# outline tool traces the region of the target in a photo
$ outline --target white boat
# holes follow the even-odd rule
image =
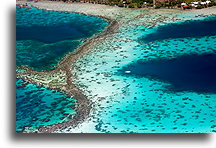
[[[125,73],[131,73],[131,71],[125,71]]]

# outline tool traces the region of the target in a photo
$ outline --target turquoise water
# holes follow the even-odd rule
[[[87,16],[79,14],[71,13],[48,11],[41,10],[29,7],[25,8],[16,8],[16,66],[25,65],[36,70],[49,70],[54,68],[59,62],[64,55],[72,51],[84,42],[84,40],[103,30],[108,24],[105,20],[97,17]],[[52,90],[32,84],[28,84],[21,79],[16,79],[16,131],[19,132],[34,130],[41,126],[45,126],[59,123],[67,121],[75,114],[75,108],[76,100],[67,96],[63,93]]]
[[[59,92],[42,87],[39,87],[33,84],[28,84],[21,79],[17,79],[16,82],[16,132],[21,132],[25,131],[26,132],[39,128],[37,127],[50,125],[60,123],[67,121],[72,118],[72,117],[75,113],[75,106],[76,100],[73,98],[68,97],[64,94]]]
[[[107,114],[101,114],[101,117],[108,119],[106,120],[101,120],[100,129],[98,130],[105,132],[118,132],[127,133],[131,132],[158,133],[199,132],[215,132],[215,87],[216,83],[215,78],[215,73],[216,69],[215,64],[216,60],[215,55],[215,26],[216,22],[215,17],[202,21],[189,21],[181,23],[177,25],[171,23],[155,29],[156,31],[144,36],[147,38],[138,38],[144,40],[135,49],[140,52],[133,52],[139,55],[143,55],[143,57],[137,58],[139,56],[135,56],[132,61],[125,65],[119,70],[123,73],[124,81],[128,82],[121,99],[115,102],[115,105],[106,108]],[[173,91],[169,92],[168,93],[167,88],[168,88]],[[125,71],[131,71],[127,75]],[[199,29],[206,28],[203,30]]]
[[[215,34],[207,34],[203,36],[196,34],[189,34],[188,36],[180,37],[174,34],[170,37],[160,38],[155,38],[151,42],[139,40],[150,34],[157,34],[158,28],[166,25],[156,26],[153,28],[148,28],[144,26],[135,26],[128,24],[127,26],[121,27],[117,35],[111,37],[101,45],[94,49],[96,52],[84,56],[81,60],[77,62],[77,66],[83,64],[81,68],[76,71],[77,77],[76,84],[85,85],[88,92],[84,92],[95,102],[97,110],[92,115],[90,123],[83,124],[81,130],[73,130],[80,132],[119,133],[207,133],[216,131],[215,118],[216,97],[215,90],[215,77],[211,77],[215,75],[215,56],[216,38]],[[196,76],[188,82],[181,82],[184,78],[185,74]],[[180,81],[183,86],[173,88],[176,81]],[[175,76],[168,74],[176,70],[180,72]],[[211,71],[201,70],[204,68],[210,66]],[[175,27],[174,23],[170,23],[171,27]],[[180,24],[185,22],[177,22],[175,24]],[[172,83],[167,80],[175,80]],[[206,80],[211,84],[205,84]],[[136,20],[132,24],[137,24]],[[151,77],[156,75],[156,79]],[[178,34],[178,28],[175,33]],[[146,73],[151,76],[145,76]],[[212,32],[215,32],[214,27]],[[130,70],[130,73],[125,72]],[[196,22],[203,24],[199,21]],[[104,44],[106,48],[103,48]]]
[[[112,42],[108,42],[109,37],[105,40],[101,46],[97,47],[97,52],[92,52],[85,55],[77,64],[79,68],[76,72],[78,86],[86,86],[79,88],[84,90],[86,95],[95,103],[96,110],[92,111],[90,116],[89,123],[79,126],[76,132],[91,132],[114,133],[198,133],[215,132],[215,93],[198,93],[194,90],[186,91],[169,92],[167,90],[172,84],[163,80],[149,79],[149,77],[136,75],[132,76],[116,74],[121,69],[139,61],[152,64],[151,61],[160,60],[164,61],[173,60],[182,60],[181,57],[187,57],[192,55],[199,56],[215,54],[215,34],[203,34],[201,35],[193,34],[178,36],[174,34],[163,37],[163,35],[159,32],[153,32],[142,26],[146,31],[141,30],[137,27],[128,24],[121,28],[117,35],[110,37]],[[57,108],[44,104],[45,99],[63,95],[46,89],[39,98],[42,98],[42,108],[46,108],[45,114],[41,116],[38,111],[39,120],[37,120],[37,125],[34,125],[36,120],[25,116],[26,113],[20,107],[21,113],[25,120],[21,119],[17,114],[17,118],[21,126],[17,127],[18,131],[29,128],[61,122],[68,119],[64,115],[60,115],[58,108],[61,110],[64,104],[60,103],[62,99],[57,102],[61,105]],[[39,56],[51,46],[55,46],[56,42],[64,45],[67,35],[56,39],[35,37],[30,38],[36,40],[20,40],[16,42],[26,54],[32,47],[41,45],[45,46],[43,51],[37,50]],[[33,85],[29,84],[23,87],[19,87],[16,89],[23,89],[17,96],[22,99],[30,93],[32,93]],[[49,25],[50,20],[44,21],[40,14],[34,15],[36,24],[44,25]],[[57,111],[55,119],[62,118],[59,120],[54,120],[46,121],[51,118],[50,114]],[[147,41],[143,39],[149,34],[152,34],[154,38]],[[36,94],[43,91],[38,90],[43,88],[34,88]],[[169,23],[174,30],[179,31],[175,27],[180,27]],[[21,39],[25,39],[25,35],[33,35],[27,31]],[[25,106],[28,110],[33,110],[29,104]],[[53,64],[55,67],[55,62],[50,62],[45,69]],[[23,19],[26,26],[28,26],[27,20]],[[102,47],[109,45],[110,50]],[[41,34],[46,34],[46,30],[42,30]],[[39,69],[41,65],[37,66],[30,66]],[[157,62],[155,67],[159,67],[163,70]],[[29,56],[28,60],[31,61],[32,56]],[[46,97],[48,93],[53,97]],[[22,92],[26,92],[26,94],[22,96]],[[21,57],[20,63],[24,60]],[[46,119],[43,117],[49,114]],[[55,21],[59,24],[59,19]],[[18,86],[22,85],[22,80]],[[74,102],[72,98],[69,102]],[[156,30],[160,27],[155,26]],[[159,33],[161,36],[154,35]],[[26,9],[24,13],[30,10]],[[74,39],[73,42],[79,42]],[[18,106],[23,104],[19,102]],[[62,14],[68,15],[66,12]],[[126,43],[124,40],[128,40]],[[20,52],[20,56],[23,54]],[[190,60],[194,60],[192,57]],[[37,106],[32,107],[37,108]]]
[[[40,10],[35,8],[28,7],[24,8],[16,8],[16,41],[17,39],[16,48],[16,63],[18,66],[22,65],[26,65],[36,70],[46,70],[53,69],[59,62],[63,56],[69,52],[74,51],[76,47],[77,47],[84,42],[84,39],[88,38],[97,33],[103,30],[108,24],[105,20],[97,17],[81,15],[81,14],[61,12],[50,11]]]
[[[179,56],[175,58],[157,58],[153,60],[147,61],[143,58],[136,61],[136,59],[132,62],[119,71],[125,74],[125,71],[130,71],[130,73],[125,75],[132,76],[138,76],[147,77],[164,81],[173,85],[169,90],[180,91],[188,91],[204,93],[216,93],[216,78],[215,80],[216,69],[215,65],[216,59],[215,52],[211,53],[203,54],[188,54]],[[177,51],[179,47],[175,42],[175,40],[171,43],[168,39],[180,39],[180,40],[187,39],[192,40],[191,45],[183,49],[184,50],[188,49],[195,50],[198,48],[203,48],[203,50],[212,50],[200,42],[196,42],[202,37],[209,37],[204,42],[210,42],[214,47],[215,39],[210,38],[216,36],[216,17],[209,17],[202,20],[192,20],[179,23],[170,23],[159,27],[153,32],[139,39],[148,43],[153,46],[152,50],[157,49],[159,52],[161,47],[154,47],[154,41],[164,42],[173,46],[168,48],[167,45],[161,45],[168,51],[169,48],[172,48]],[[182,46],[187,43],[182,41]],[[145,43],[141,42],[139,43],[144,45],[145,47]],[[196,37],[198,39],[192,39]]]

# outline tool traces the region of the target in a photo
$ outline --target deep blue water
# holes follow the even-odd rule
[[[90,36],[90,34],[86,32],[82,31],[82,27],[80,26],[76,26],[72,23],[71,23],[66,24],[57,26],[30,26],[32,27],[17,26],[16,29],[17,36],[16,37],[17,40],[35,40],[46,43],[52,43],[64,40],[73,40],[83,38]]]
[[[128,65],[122,68],[120,72],[125,75],[132,76],[139,76],[148,77],[152,79],[157,79],[171,83],[171,90],[176,91],[190,91],[199,92],[216,93],[216,82],[215,75],[216,67],[215,63],[216,61],[215,54],[207,54],[205,55],[187,55],[175,58],[171,60],[167,59],[160,59],[153,61],[144,62],[144,60],[139,60]],[[187,21],[182,23],[174,24],[170,24],[160,27],[154,32],[141,39],[145,42],[148,42],[158,40],[162,40],[172,38],[198,37],[203,36],[216,36],[216,21],[215,17],[209,17],[205,20]],[[187,47],[189,48],[194,47],[190,50],[195,50],[196,46]],[[125,71],[132,71],[129,74],[125,74]]]
[[[193,55],[183,56],[175,59],[167,60],[160,60],[148,62],[142,62],[141,60],[127,66],[122,69],[122,72],[127,71],[131,71],[131,73],[126,75],[133,76],[133,75],[138,76],[149,77],[155,79],[166,81],[172,84],[172,88],[171,89],[175,91],[188,91],[203,92],[216,93],[216,59],[216,55],[214,54],[211,54],[207,55]]]
[[[149,42],[157,40],[162,40],[172,38],[181,38],[199,36],[212,36],[216,34],[216,18],[214,17],[209,17],[208,19],[202,20],[195,20],[187,21],[183,23],[173,23],[162,26],[157,28],[157,31],[147,35],[147,36],[141,38],[140,40],[144,41],[145,42]]]
[[[60,61],[63,56],[70,52],[75,50],[79,45],[83,43],[83,39],[86,39],[103,30],[108,24],[105,20],[97,17],[89,16],[73,13],[60,12],[39,10],[39,9],[29,7],[25,8],[16,8],[16,39],[17,43],[16,48],[16,62],[17,66],[24,65],[32,68],[36,70],[49,70],[54,68]]]

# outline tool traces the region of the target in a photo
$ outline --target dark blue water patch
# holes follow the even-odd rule
[[[34,8],[29,7],[27,8],[17,8],[16,11],[16,40],[34,40],[46,43],[52,43],[65,40],[75,40],[83,38],[87,38],[98,32],[99,32],[104,29],[104,28],[108,23],[104,20],[100,18],[96,17],[83,15],[74,13],[70,13],[51,11],[47,11],[41,10]]]
[[[16,27],[16,39],[17,41],[22,40],[34,40],[46,43],[52,43],[64,40],[74,40],[88,37],[91,35],[90,33],[83,30],[81,26],[77,26],[72,23],[67,23],[69,24],[65,24],[57,26],[33,26],[29,27],[19,26]]]
[[[104,19],[97,17],[89,16],[73,13],[50,11],[41,10],[30,7],[25,8],[16,8],[16,38],[17,42],[16,51],[16,60],[17,66],[25,65],[35,70],[49,70],[54,68],[66,54],[75,50],[78,46],[82,44],[84,39],[88,38],[101,31],[109,24]]]
[[[216,18],[214,17],[209,17],[208,19],[202,20],[194,20],[186,21],[182,23],[172,23],[159,27],[158,28],[156,31],[141,38],[139,40],[146,42],[151,42],[157,40],[161,40],[173,38],[180,38],[191,37],[212,36],[216,35]]]
[[[184,56],[177,58],[169,60],[160,60],[154,61],[144,62],[140,60],[125,67],[120,70],[121,74],[127,75],[130,76],[134,76],[149,77],[153,79],[158,79],[160,80],[169,82],[172,86],[171,90],[176,91],[190,91],[199,92],[212,93],[216,93],[216,64],[215,66],[216,60],[216,55],[214,54],[210,54],[206,55],[192,55]],[[131,71],[130,73],[126,74],[125,73],[125,71]]]
[[[16,132],[21,132],[29,130],[34,130],[41,126],[45,126],[64,122],[70,120],[75,113],[75,108],[76,100],[73,98],[67,96],[63,93],[52,90],[42,87],[37,87],[39,86],[33,84],[29,84],[25,82],[21,79],[17,79],[16,82]]]

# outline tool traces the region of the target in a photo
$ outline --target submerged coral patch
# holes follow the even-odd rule
[[[37,85],[27,83],[21,79],[17,79],[16,82],[16,132],[29,132],[34,131],[38,128],[42,126],[46,126],[59,123],[65,122],[71,119],[74,114],[76,113],[75,110],[76,99],[69,97],[62,93],[42,87],[38,87]]]

